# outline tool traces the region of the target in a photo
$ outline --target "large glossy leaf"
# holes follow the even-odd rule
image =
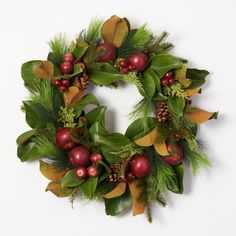
[[[72,86],[68,88],[63,94],[65,103],[72,106],[74,105],[81,100],[84,96],[84,90],[82,89],[78,89],[76,86]]]
[[[78,64],[74,64],[73,73],[69,74],[65,74],[64,77],[69,78],[74,77],[74,76],[79,74],[83,71],[80,65]]]
[[[168,103],[169,107],[173,113],[174,113],[178,116],[182,116],[183,115],[183,111],[185,106],[185,99],[182,97],[176,97],[178,96],[172,97],[170,96],[168,99]]]
[[[103,198],[109,199],[118,197],[124,194],[126,189],[126,183],[121,182],[121,184],[120,182],[117,186],[116,184],[116,187],[109,192],[102,196],[105,197]]]
[[[100,85],[108,85],[120,80],[122,80],[123,76],[123,74],[118,70],[114,67],[108,63],[103,63],[100,68],[99,70],[91,71],[90,73],[90,77],[89,77],[95,84]]]
[[[99,102],[98,101],[94,95],[90,93],[86,94],[74,107],[74,110],[76,114],[77,118],[78,117],[80,116],[82,111],[87,105],[92,104],[98,106],[99,106]]]
[[[61,181],[61,184],[62,188],[67,187],[75,187],[80,185],[86,180],[84,179],[79,179],[76,175],[76,169],[71,169],[73,170],[68,171],[64,176]]]
[[[29,140],[36,134],[37,130],[33,129],[34,130],[30,130],[28,131],[23,133],[19,136],[18,137],[16,141],[17,145],[18,146],[23,144]]]
[[[33,60],[35,61],[29,61],[23,64],[21,68],[21,75],[25,83],[25,85],[31,88],[35,85],[35,80],[34,82],[35,76],[34,72],[33,72],[35,68],[41,65],[42,61],[38,60]]]
[[[88,123],[88,127],[91,127],[94,123],[99,122],[97,123],[101,123],[101,125],[105,126],[105,113],[107,109],[107,107],[105,106],[99,106],[95,108],[86,114],[86,116]]]
[[[51,192],[55,195],[60,198],[67,197],[71,194],[71,189],[67,188],[63,188],[62,189],[61,184],[62,183],[53,181],[49,183],[46,189],[46,191],[50,191]]]
[[[143,79],[141,80],[143,87],[144,90],[147,97],[151,99],[154,95],[156,90],[156,86],[155,79],[154,80],[155,73],[151,73],[154,72],[150,69],[148,69],[143,72]]]
[[[106,199],[104,200],[105,202],[106,214],[109,215],[114,216],[126,211],[131,208],[132,204],[132,199],[129,190],[127,190],[122,196],[110,199]]]
[[[155,144],[155,141],[158,135],[158,131],[156,127],[151,131],[151,132],[142,137],[135,140],[135,143],[140,146],[147,147],[151,146]]]
[[[52,62],[50,61],[42,61],[40,65],[36,67],[33,68],[33,72],[35,76],[35,78],[43,79],[43,78],[47,79],[52,80],[54,75],[54,66]]]
[[[76,58],[76,60],[80,60],[83,55],[84,55],[88,48],[88,45],[83,45],[85,46],[80,46],[76,48],[73,50],[73,54]]]
[[[80,188],[83,193],[86,197],[86,198],[91,199],[92,199],[94,193],[96,189],[98,182],[98,177],[94,177],[96,178],[89,178],[84,182],[80,185]]]
[[[218,112],[209,112],[199,108],[195,108],[193,111],[189,112],[186,113],[186,117],[190,119],[193,123],[198,124],[204,123],[205,122],[209,120],[210,119],[217,119],[218,115]]]
[[[198,88],[202,86],[205,82],[205,80],[206,76],[210,73],[208,71],[204,70],[200,70],[192,68],[188,68],[186,73],[186,77],[192,80],[192,81],[189,87],[187,87],[192,89],[194,88]]]
[[[175,69],[181,68],[182,64],[182,62],[177,58],[171,55],[167,54],[160,54],[153,57],[150,64],[150,68],[154,70],[158,75],[161,79],[168,71]]]
[[[109,166],[102,161],[100,161],[96,163],[96,167],[98,171],[99,177],[98,181],[100,182],[107,178],[111,172],[111,169],[108,167]]]

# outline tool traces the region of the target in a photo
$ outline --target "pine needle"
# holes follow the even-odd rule
[[[139,78],[136,72],[129,72],[127,75],[126,73],[122,79],[124,82],[129,83],[136,85],[138,89],[144,91],[143,88],[143,87],[142,83],[141,83]]]

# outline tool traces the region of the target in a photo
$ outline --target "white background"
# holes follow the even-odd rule
[[[171,1],[147,0],[143,1],[107,0],[92,1],[88,0],[33,0],[0,0],[0,124],[1,128],[0,141],[1,150],[0,155],[0,235],[4,236],[21,235],[27,236],[58,235],[102,235],[106,236],[129,235],[154,235],[169,236],[173,235],[190,236],[208,235],[206,236],[236,235],[235,221],[236,217],[236,182],[235,132],[236,106],[235,97],[236,31],[235,27],[236,17],[236,2],[232,0],[219,1],[201,0],[195,1],[185,0]],[[21,163],[16,155],[15,139],[19,134],[28,129],[24,119],[24,114],[20,112],[21,100],[25,99],[27,94],[20,76],[20,68],[22,63],[29,60],[46,58],[48,50],[47,42],[57,33],[66,32],[70,41],[87,24],[92,16],[109,17],[113,14],[128,17],[135,27],[147,21],[155,33],[165,30],[171,33],[169,40],[176,45],[172,53],[190,60],[189,66],[200,68],[205,68],[212,72],[203,90],[203,94],[197,98],[196,105],[211,111],[220,110],[219,120],[203,124],[200,133],[201,138],[207,141],[207,153],[213,163],[211,171],[195,179],[192,178],[188,169],[185,178],[185,188],[186,192],[182,195],[169,194],[167,197],[169,204],[166,208],[154,207],[154,223],[149,225],[144,215],[133,217],[129,214],[113,218],[105,215],[104,210],[104,205],[100,203],[86,204],[77,200],[74,211],[66,199],[58,199],[51,194],[43,192],[48,181],[40,174],[37,163]],[[117,90],[104,89],[100,88],[95,91],[102,104],[109,105],[109,130],[124,131],[129,122],[126,115],[139,97],[133,85]]]

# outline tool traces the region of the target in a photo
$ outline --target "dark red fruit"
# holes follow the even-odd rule
[[[121,180],[120,180],[122,183],[127,183],[128,179],[124,177],[123,178],[121,178]],[[132,174],[133,175],[133,174]],[[134,176],[133,177],[134,177]]]
[[[96,163],[99,161],[101,161],[103,158],[101,154],[96,152],[93,152],[90,156],[90,158],[91,162],[95,164]]]
[[[127,67],[123,67],[122,69],[121,67],[121,71],[123,74],[127,74],[129,72],[129,68]]]
[[[70,135],[71,128],[61,128],[57,131],[56,136],[56,143],[59,147],[60,149],[65,150],[69,150],[73,148],[76,144],[71,138]]]
[[[72,164],[76,167],[83,166],[83,167],[87,167],[89,164],[90,158],[89,160],[90,153],[88,149],[86,147],[82,146],[80,146],[73,148],[69,153],[69,157]]]
[[[67,88],[67,86],[61,85],[58,87],[60,91],[64,92]]]
[[[96,167],[94,166],[89,166],[87,169],[87,173],[89,177],[97,177],[98,176],[98,172]]]
[[[128,61],[125,59],[121,59],[119,62],[119,66],[122,67],[126,67],[128,65]]]
[[[79,179],[83,179],[87,177],[87,172],[85,168],[81,166],[79,167],[78,167],[76,171],[76,175]]]
[[[130,171],[126,174],[126,179],[129,181],[134,180],[132,179],[136,179],[135,178],[134,174]]]
[[[130,64],[128,66],[129,71],[131,71],[135,70],[135,66],[134,66]]]
[[[181,135],[178,133],[176,133],[175,136],[176,141],[179,141],[181,139]]]
[[[71,62],[72,63],[75,59],[74,55],[70,53],[68,53],[64,55],[63,58],[63,62]]]
[[[168,142],[167,147],[167,149],[170,154],[169,156],[162,156],[163,161],[169,165],[175,166],[176,165],[180,164],[183,158],[183,153],[182,149],[178,144],[174,144],[174,146],[173,151],[170,144]]]
[[[172,72],[170,71],[168,72],[163,76],[168,79],[172,78]]]
[[[130,169],[134,176],[139,178],[147,176],[149,172],[150,168],[150,164],[148,156],[144,155],[135,155],[132,159],[130,163]]]
[[[73,64],[70,62],[63,62],[60,67],[60,71],[64,74],[70,74],[73,70]]]
[[[162,86],[167,86],[169,84],[168,79],[164,78],[162,78],[161,81]]]
[[[55,79],[57,80],[54,80],[53,84],[56,86],[60,86],[62,84],[60,79]]]
[[[82,62],[80,61],[78,61],[73,64],[78,64],[84,72],[85,68],[86,70],[86,65]]]
[[[168,79],[168,83],[169,85],[173,85],[175,81],[173,77]]]
[[[139,52],[141,53],[136,53],[130,56],[128,59],[129,64],[130,64],[135,67],[136,71],[143,71],[148,65],[148,59],[147,55],[143,52]]]
[[[104,44],[100,44],[97,48],[97,50],[102,50],[102,52],[100,56],[98,61],[100,62],[113,61],[116,57],[116,50],[115,46],[109,43],[102,43]]]
[[[62,79],[61,82],[62,85],[68,87],[69,85],[69,80],[65,79]]]

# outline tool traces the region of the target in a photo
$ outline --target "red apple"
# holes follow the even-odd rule
[[[102,52],[98,60],[100,62],[113,61],[116,57],[116,50],[115,46],[109,43],[105,43],[98,45],[97,50],[102,50]]]
[[[56,136],[56,143],[59,147],[60,149],[65,150],[69,150],[73,148],[76,144],[71,138],[70,136],[71,128],[61,128],[57,131]]]
[[[89,161],[90,152],[86,147],[82,146],[80,146],[73,148],[69,153],[69,157],[72,164],[76,167],[83,166],[83,167],[87,167],[89,164],[90,159]]]
[[[142,177],[146,177],[148,175],[150,168],[150,162],[148,156],[144,155],[135,155],[130,162],[130,169],[132,173],[133,173],[135,177],[141,178]]]
[[[148,59],[147,55],[143,52],[139,52],[141,53],[135,53],[131,55],[128,59],[129,64],[133,66],[134,70],[138,71],[139,72],[145,70],[148,65]]]
[[[170,144],[168,142],[167,144],[167,149],[170,154],[171,155],[166,156],[162,156],[162,160],[169,165],[175,166],[176,165],[180,164],[183,158],[183,153],[182,149],[178,144],[174,144],[174,148],[172,149]]]

